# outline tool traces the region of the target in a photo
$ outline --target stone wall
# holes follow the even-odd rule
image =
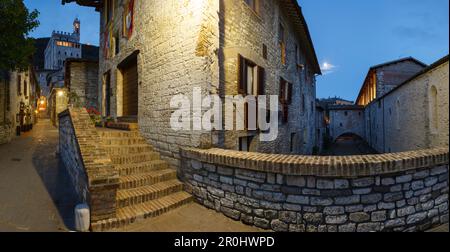
[[[448,83],[449,65],[447,59],[434,66],[427,71],[385,95],[367,106],[365,115],[366,119],[366,139],[373,148],[380,152],[396,152],[440,147],[449,145],[449,134],[448,103],[449,87]],[[432,110],[432,88],[436,88],[437,94],[437,98],[435,101],[436,112]],[[435,119],[433,115],[438,115]],[[432,122],[436,119],[435,123]]]
[[[246,224],[277,231],[306,232],[360,232],[383,231],[421,231],[448,222],[448,148],[391,154],[345,157],[313,157],[246,153],[217,149],[204,150],[188,149],[182,151],[182,165],[179,171],[180,176],[185,182],[189,191],[193,193],[199,203],[209,208],[214,209],[235,220],[239,220]]]
[[[80,60],[72,60],[66,63],[70,69],[66,69],[66,72],[70,72],[70,76],[65,76],[67,77],[66,82],[68,88],[70,92],[74,92],[80,99],[80,104],[88,108],[92,108],[99,109],[98,102],[99,91],[98,86],[98,62],[94,61]]]
[[[251,151],[271,153],[311,154],[315,145],[315,103],[316,95],[315,80],[311,59],[306,56],[307,47],[300,38],[292,19],[279,1],[260,1],[260,9],[258,14],[243,1],[223,1],[222,15],[224,15],[222,32],[224,63],[224,93],[228,95],[238,95],[238,55],[240,55],[265,69],[265,88],[264,93],[268,95],[278,95],[280,91],[280,77],[293,84],[292,97],[292,102],[288,109],[288,122],[283,123],[280,115],[279,120],[279,136],[274,142],[259,142],[258,133],[233,131],[225,133],[223,148],[238,150],[238,138],[245,136],[255,136],[251,144]],[[285,28],[286,51],[286,63],[282,65],[279,37],[280,23]],[[263,48],[265,45],[268,57],[264,58]],[[303,65],[303,69],[298,66]]]
[[[10,122],[8,107],[7,102],[8,101],[7,96],[7,87],[10,85],[8,80],[7,80],[6,76],[0,76],[0,144],[3,144],[9,142],[11,137]],[[1,75],[3,73],[1,72],[0,72]]]
[[[185,95],[192,100],[193,87],[201,87],[203,95],[209,94],[230,95],[237,94],[237,62],[239,53],[266,69],[266,94],[279,95],[279,78],[282,77],[293,83],[293,102],[289,109],[289,122],[280,126],[279,139],[270,143],[253,142],[254,149],[263,152],[291,153],[290,147],[291,136],[295,133],[295,153],[311,153],[314,145],[315,82],[312,63],[313,59],[306,57],[307,41],[298,39],[299,30],[294,28],[293,21],[280,7],[280,1],[261,1],[263,15],[259,16],[245,4],[244,0],[224,1],[210,0],[194,1],[167,0],[169,1],[135,1],[134,12],[134,32],[130,39],[117,36],[118,52],[106,57],[104,45],[105,37],[101,36],[101,42],[99,74],[101,79],[105,73],[111,72],[111,115],[122,117],[122,98],[121,76],[118,66],[132,54],[138,52],[137,56],[139,87],[139,125],[141,133],[172,166],[179,166],[179,147],[222,147],[232,149],[238,149],[238,137],[250,135],[248,132],[221,132],[186,131],[176,132],[170,128],[170,118],[174,110],[170,105],[170,100],[176,95]],[[115,18],[106,25],[105,12],[101,10],[101,35],[110,29],[113,34],[121,34],[122,24],[122,16],[125,1],[117,1],[114,13]],[[281,66],[278,32],[280,19],[283,20],[287,33],[287,65]],[[304,64],[305,70],[295,64],[296,44],[301,58],[299,64]],[[267,59],[263,59],[263,45],[267,46]],[[101,97],[100,105],[104,103]]]
[[[100,137],[91,121],[87,112],[83,109],[71,109],[59,114],[59,125],[60,139],[59,144],[60,157],[69,173],[79,197],[80,203],[86,203],[90,206],[91,222],[114,218],[116,217],[116,195],[119,185],[119,177],[118,173],[113,166],[109,156],[102,146]]]
[[[406,61],[401,61],[395,64],[389,64],[380,68],[376,69],[377,91],[377,98],[381,97],[393,89],[413,76],[418,73],[426,67],[412,60],[404,60]]]
[[[349,133],[357,135],[364,139],[365,135],[365,115],[364,108],[359,106],[330,106],[329,111],[329,115],[330,119],[329,126],[330,137],[334,140],[333,141],[344,134],[349,134]]]

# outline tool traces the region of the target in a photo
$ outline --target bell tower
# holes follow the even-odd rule
[[[73,33],[76,37],[77,36],[79,42],[80,37],[80,33],[81,23],[79,19],[77,18],[76,18],[73,23]]]

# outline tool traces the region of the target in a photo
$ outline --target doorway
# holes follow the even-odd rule
[[[134,53],[126,59],[119,65],[119,69],[122,76],[122,117],[126,118],[129,120],[135,119],[133,120],[137,121],[138,115],[138,78],[137,57],[137,53]]]
[[[111,116],[111,73],[109,70],[108,72],[104,74],[103,78],[104,84],[104,115],[108,117],[109,116]]]

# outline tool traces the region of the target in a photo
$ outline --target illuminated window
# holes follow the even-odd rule
[[[284,66],[286,63],[286,46],[285,29],[284,27],[280,22],[279,27],[279,40],[281,56],[281,62]]]
[[[20,97],[21,93],[21,85],[22,83],[21,76],[22,75],[18,74],[17,79],[17,93]]]

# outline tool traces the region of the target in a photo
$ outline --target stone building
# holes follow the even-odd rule
[[[370,68],[357,99],[355,103],[361,106],[365,106],[371,102],[387,93],[425,68],[427,65],[412,57],[408,57],[374,66]]]
[[[315,145],[315,75],[321,73],[306,22],[296,1],[287,0],[271,1],[246,1],[242,0],[226,1],[203,0],[199,1],[128,1],[75,1],[81,5],[96,7],[101,16],[100,63],[99,69],[101,82],[101,109],[104,115],[110,115],[124,121],[138,122],[141,133],[172,165],[178,165],[180,147],[221,147],[229,149],[276,153],[311,154]],[[192,98],[193,87],[201,88],[203,94],[218,94],[224,101],[225,95],[254,94],[278,95],[283,92],[283,100],[279,105],[280,109],[278,138],[271,142],[259,142],[259,131],[175,131],[170,128],[170,118],[174,109],[170,107],[170,101],[175,95],[184,94]],[[63,2],[75,2],[72,0],[63,0]]]
[[[315,149],[313,154],[318,154],[322,152],[325,146],[325,137],[329,134],[327,130],[327,122],[328,118],[326,114],[326,110],[317,100],[316,105],[316,116],[315,114],[316,130],[315,142],[316,144]]]
[[[10,92],[9,79],[9,75],[6,71],[1,71],[0,74],[0,144],[3,144],[9,142],[11,137],[11,124],[9,116],[10,110]]]
[[[75,19],[73,23],[73,33],[61,32],[53,32],[50,38],[45,51],[45,69],[54,70],[59,70],[64,67],[64,63],[67,58],[81,58],[82,54],[82,48],[80,42],[80,20]]]
[[[370,145],[379,152],[383,153],[388,152],[397,152],[449,146],[448,102],[449,88],[449,74],[448,55],[428,67],[417,73],[398,85],[390,91],[379,97],[366,106],[365,111],[366,133],[365,138]]]
[[[356,105],[348,106],[333,106],[329,107],[330,119],[330,135],[334,140],[343,134],[350,133],[360,136],[376,151],[382,153],[398,152],[448,146],[448,55],[430,66],[426,66],[413,58],[408,58],[384,64],[371,68],[357,100]]]
[[[67,88],[68,92],[73,93],[77,97],[79,105],[88,108],[93,108],[98,109],[98,95],[99,91],[98,86],[98,61],[93,60],[79,59],[67,59],[65,66],[65,70],[64,87]]]
[[[365,134],[364,107],[356,105],[336,105],[332,106],[328,106],[329,120],[330,122],[328,126],[330,139],[334,141],[341,136],[347,134],[352,134],[364,138]]]
[[[37,85],[37,79],[33,68],[30,66],[27,70],[19,72],[18,71],[2,72],[0,78],[0,143],[7,143],[18,133],[31,130],[35,121],[35,116],[36,104],[39,93]]]

